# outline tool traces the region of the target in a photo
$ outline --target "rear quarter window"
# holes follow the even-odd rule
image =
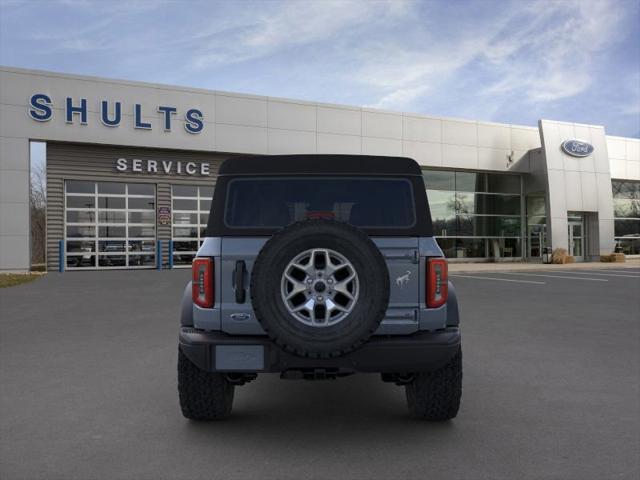
[[[410,181],[404,178],[296,177],[252,178],[235,178],[228,183],[225,205],[224,223],[230,228],[280,228],[294,222],[310,218],[329,218],[348,223],[361,228],[390,229],[400,229],[414,227],[416,220],[413,189]]]

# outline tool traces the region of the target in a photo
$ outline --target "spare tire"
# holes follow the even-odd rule
[[[389,298],[389,274],[384,257],[376,246],[364,232],[348,224],[326,219],[313,219],[292,224],[275,234],[261,249],[252,270],[250,291],[254,311],[258,320],[271,339],[281,347],[300,356],[322,358],[340,356],[361,346],[378,327],[387,309]]]

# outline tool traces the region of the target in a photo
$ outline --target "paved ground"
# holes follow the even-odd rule
[[[238,391],[234,418],[224,422],[197,425],[182,418],[178,410],[175,377],[177,304],[189,271],[156,272],[152,271],[50,274],[37,282],[0,291],[0,478],[5,479],[283,479],[386,479],[396,478],[515,479],[637,479],[639,474],[640,428],[640,269],[570,272],[553,270],[519,273],[468,273],[453,277],[459,293],[464,324],[464,390],[461,414],[450,424],[431,424],[415,421],[407,417],[403,391],[368,374],[329,382],[296,382],[265,375]]]
[[[521,271],[548,270],[552,271],[577,270],[613,270],[640,269],[640,258],[634,257],[628,259],[623,263],[593,262],[585,262],[569,264],[563,264],[553,265],[539,263],[519,262],[496,262],[482,263],[460,262],[449,262],[449,272],[466,272],[515,271]]]

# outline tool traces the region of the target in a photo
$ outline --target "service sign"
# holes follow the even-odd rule
[[[210,163],[206,162],[179,161],[173,160],[163,160],[137,159],[117,158],[115,165],[115,170],[119,173],[140,173],[153,175],[157,174],[170,175],[203,176],[210,176]]]
[[[564,141],[561,145],[562,150],[567,154],[571,156],[578,157],[586,157],[590,155],[594,151],[594,147],[590,144],[584,141],[572,139]]]

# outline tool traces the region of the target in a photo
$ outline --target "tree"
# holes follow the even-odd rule
[[[31,237],[31,263],[33,267],[45,264],[46,260],[46,172],[44,164],[40,163],[38,164],[32,163],[31,170],[30,209]]]

